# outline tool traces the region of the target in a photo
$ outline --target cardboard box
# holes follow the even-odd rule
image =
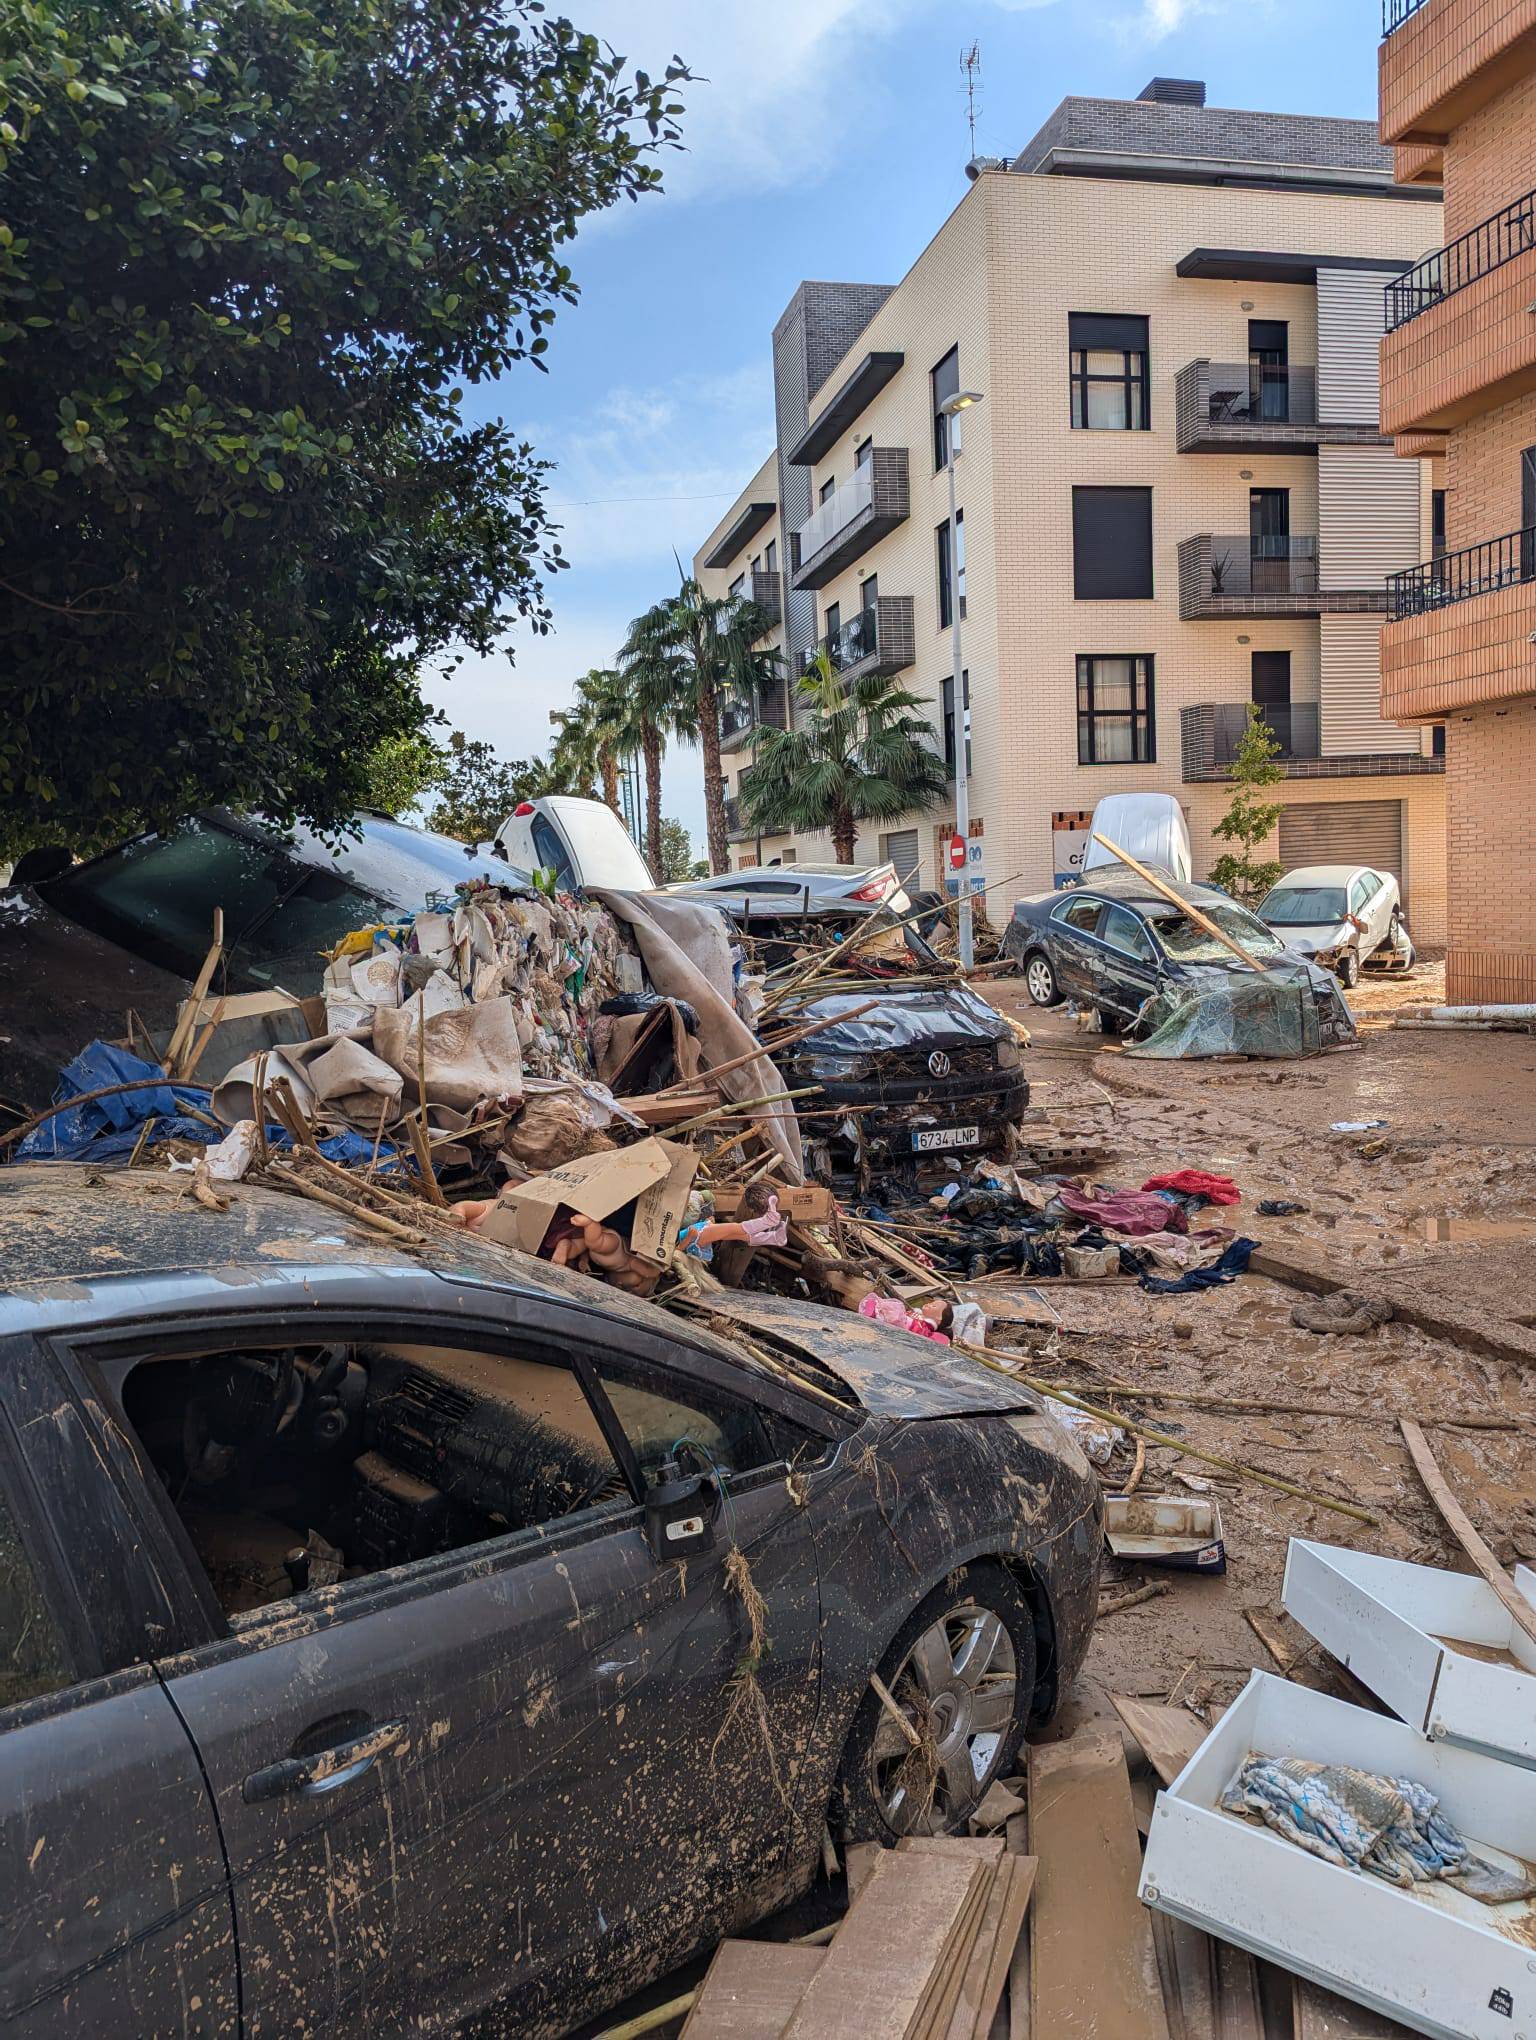
[[[562,1206],[602,1221],[633,1200],[637,1201],[630,1236],[632,1250],[662,1267],[669,1266],[698,1162],[696,1150],[652,1137],[624,1149],[580,1157],[526,1183],[507,1187],[477,1229],[483,1236],[535,1255],[556,1215]]]

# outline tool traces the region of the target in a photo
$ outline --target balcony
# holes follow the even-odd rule
[[[1326,613],[1378,613],[1386,609],[1385,589],[1332,590],[1320,588],[1315,535],[1254,537],[1245,533],[1237,535],[1200,534],[1179,545],[1180,616],[1185,620],[1275,616],[1311,617]]]
[[[743,576],[741,585],[730,592],[739,599],[750,602],[769,618],[769,627],[776,627],[782,620],[782,598],[779,573],[770,571],[749,571]]]
[[[805,653],[806,670],[817,653],[825,651],[835,671],[847,679],[893,674],[915,663],[915,645],[912,598],[908,596],[878,596],[875,602],[859,612]]]
[[[1522,583],[1536,581],[1536,525],[1454,552],[1442,553],[1428,563],[1388,576],[1389,615],[1393,623],[1471,600]]]
[[[777,680],[762,688],[756,715],[750,703],[733,697],[724,702],[720,716],[722,753],[734,753],[750,743],[754,729],[760,725],[772,728],[783,728],[785,724],[785,692],[782,680]]]
[[[1319,443],[1381,445],[1384,441],[1375,419],[1346,423],[1318,422],[1316,371],[1312,366],[1263,366],[1253,363],[1218,363],[1203,359],[1188,363],[1176,377],[1177,444],[1180,452],[1315,451]]]
[[[798,590],[822,588],[909,516],[908,455],[904,448],[873,448],[869,456],[791,538],[792,586]]]
[[[1536,386],[1536,322],[1529,309],[1536,292],[1536,192],[1529,191],[1386,286],[1386,337],[1382,345],[1381,410],[1383,429],[1389,432],[1447,428]]]
[[[1385,0],[1379,67],[1380,136],[1384,143],[1424,145],[1443,142],[1459,124],[1529,73],[1536,59],[1536,0]]]
[[[1321,748],[1321,711],[1319,703],[1293,703],[1283,706],[1258,704],[1260,717],[1282,746],[1274,760],[1288,780],[1369,776],[1393,776],[1443,772],[1444,758],[1426,758],[1413,751],[1324,755]],[[1182,777],[1185,783],[1224,783],[1247,723],[1249,703],[1205,703],[1181,709]]]
[[[1421,721],[1536,691],[1536,526],[1452,553],[1390,578],[1391,610],[1381,639],[1382,715],[1401,722]]]
[[[732,796],[726,796],[723,802],[725,824],[727,839],[734,842],[742,840],[751,833],[744,822],[741,804],[739,798]]]

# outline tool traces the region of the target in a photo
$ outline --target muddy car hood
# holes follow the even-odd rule
[[[709,1310],[802,1352],[838,1377],[870,1414],[899,1420],[978,1414],[1039,1411],[1040,1405],[1030,1392],[950,1348],[847,1312],[757,1292],[725,1291],[709,1298]]]
[[[897,985],[886,991],[875,982],[867,991],[831,995],[807,1006],[796,1020],[819,1019],[840,1013],[852,1013],[875,997],[880,1003],[856,1019],[836,1020],[810,1038],[805,1052],[821,1055],[864,1055],[893,1047],[930,1046],[936,1037],[993,1042],[1014,1038],[998,1011],[966,987],[903,992]]]
[[[54,1095],[60,1070],[94,1037],[121,1038],[126,1032],[126,1012],[131,1006],[147,1026],[157,1030],[170,1026],[191,985],[179,976],[137,959],[117,945],[64,918],[27,887],[0,891],[0,1098],[40,1102]]]

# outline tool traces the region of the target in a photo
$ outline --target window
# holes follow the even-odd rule
[[[1443,489],[1433,489],[1431,500],[1431,550],[1433,559],[1439,559],[1447,549],[1447,528],[1446,513],[1447,491]]]
[[[227,1615],[248,1618],[301,1592],[504,1537],[534,1531],[579,1511],[634,1502],[599,1418],[570,1365],[551,1351],[404,1343],[395,1334],[378,1343],[252,1344],[190,1355],[144,1358],[127,1369],[121,1385],[121,1409]]]
[[[6,1497],[0,1492],[0,1709],[66,1687],[72,1679],[63,1639],[50,1614],[39,1579],[21,1543],[19,1532]]]
[[[536,815],[531,826],[533,844],[541,869],[553,870],[558,887],[567,888],[572,884],[574,874],[567,849],[562,839],[543,815]]]
[[[875,607],[878,597],[878,575],[871,575],[859,584],[859,607],[862,612],[870,611]]]
[[[1156,952],[1144,925],[1136,915],[1115,903],[1106,907],[1104,924],[1100,932],[1101,938],[1111,947],[1139,961],[1150,963],[1155,962]]]
[[[1176,960],[1235,967],[1231,951],[1206,930],[1169,906],[1151,911],[1163,949]],[[1253,957],[1266,958],[1279,954],[1283,945],[1273,933],[1251,913],[1231,902],[1205,903],[1202,911],[1228,938]]]
[[[638,1461],[645,1485],[654,1485],[667,1462],[675,1462],[684,1477],[697,1473],[738,1474],[768,1464],[776,1455],[761,1417],[753,1406],[710,1396],[692,1384],[677,1384],[656,1371],[633,1378],[601,1371],[598,1380]]]
[[[728,586],[728,598],[735,600],[745,600],[748,592],[745,574],[737,576]]]
[[[1255,651],[1251,658],[1251,700],[1262,708],[1288,708],[1291,700],[1291,653],[1287,651]]]
[[[948,777],[953,780],[956,775],[956,740],[954,706],[954,684],[952,676],[943,680],[941,710],[945,762]],[[969,778],[972,772],[970,697],[968,669],[962,672],[962,696],[965,720],[966,758],[966,773]]]
[[[1074,596],[1081,600],[1151,599],[1153,595],[1152,546],[1152,490],[1144,487],[1073,487]]]
[[[784,850],[779,861],[786,865],[797,863],[797,850],[792,847]]]
[[[765,548],[764,557],[764,570],[767,574],[771,575],[777,572],[777,540],[769,540]]]
[[[872,441],[871,437],[866,437],[855,447],[854,461],[855,471],[868,464],[872,456]]]
[[[824,638],[835,638],[841,627],[840,603],[835,602],[827,605],[824,614]]]
[[[1105,656],[1080,655],[1077,662],[1078,753],[1080,765],[1156,761],[1153,657],[1144,655]]]
[[[941,469],[948,463],[952,444],[955,454],[961,450],[959,418],[949,418],[941,413],[940,406],[959,391],[958,347],[952,349],[934,366],[930,374],[935,470]]]
[[[1148,370],[1148,322],[1146,317],[1074,313],[1069,315],[1069,342],[1071,358],[1071,421],[1074,429],[1126,431],[1149,429]]]
[[[1381,882],[1374,872],[1362,874],[1353,881],[1349,890],[1349,909],[1352,914],[1360,915],[1381,887]]]
[[[951,527],[948,520],[936,528],[936,544],[938,599],[938,626],[940,630],[949,628],[953,620],[953,599],[958,594],[960,618],[965,619],[965,542],[963,510],[957,510],[953,533],[954,561],[951,560]]]
[[[823,504],[827,502],[834,493],[836,485],[835,476],[831,475],[820,485],[818,501]]]
[[[1090,934],[1094,932],[1100,915],[1102,904],[1099,900],[1088,896],[1068,901],[1052,910],[1052,918],[1079,932]]]
[[[1257,419],[1284,422],[1289,416],[1288,326],[1285,321],[1249,320],[1248,325],[1249,376],[1249,415]]]

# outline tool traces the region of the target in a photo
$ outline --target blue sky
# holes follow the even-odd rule
[[[546,748],[549,710],[565,704],[578,675],[610,660],[629,618],[675,585],[674,547],[685,562],[772,445],[769,333],[802,277],[897,282],[964,190],[969,148],[960,51],[979,41],[982,63],[976,146],[980,154],[1013,155],[1067,94],[1132,98],[1153,74],[1205,78],[1211,104],[1373,118],[1378,17],[1367,0],[910,0],[565,0],[574,20],[653,72],[675,51],[700,77],[684,90],[686,152],[665,159],[666,191],[588,222],[568,254],[582,297],[555,322],[548,377],[526,368],[476,395],[475,409],[503,415],[559,466],[549,492],[571,567],[551,581],[555,634],[517,637],[510,657],[470,662],[429,691],[453,724],[517,757]],[[685,750],[667,760],[665,807],[702,839],[698,758]]]

